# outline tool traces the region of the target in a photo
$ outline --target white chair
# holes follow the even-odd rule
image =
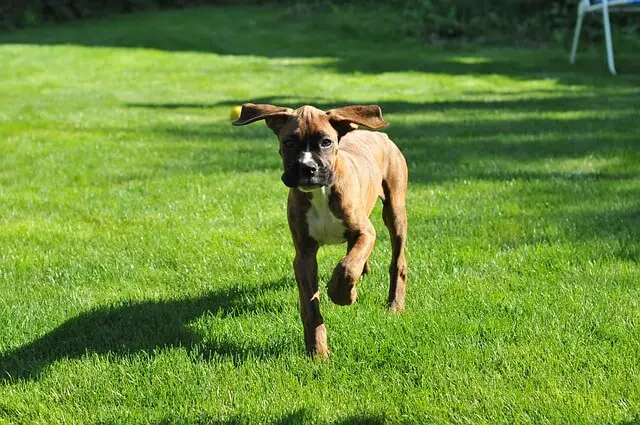
[[[571,64],[575,63],[576,54],[583,20],[585,14],[591,12],[602,12],[608,65],[611,73],[616,74],[609,16],[609,11],[640,11],[640,0],[580,0],[572,48],[570,58]]]

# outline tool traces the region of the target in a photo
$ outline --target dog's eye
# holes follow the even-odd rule
[[[331,139],[326,138],[321,140],[319,145],[323,148],[327,148],[331,146],[333,142],[332,141]]]
[[[283,144],[286,148],[290,149],[294,147],[296,143],[295,140],[291,139],[288,139],[284,141]]]

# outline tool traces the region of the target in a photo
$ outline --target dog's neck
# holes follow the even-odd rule
[[[304,193],[308,193],[312,195],[323,194],[327,197],[330,192],[330,190],[331,186],[322,186],[318,187],[312,188],[307,189],[307,188],[298,187],[297,190]]]

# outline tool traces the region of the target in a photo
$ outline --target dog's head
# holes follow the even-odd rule
[[[388,123],[383,119],[380,107],[376,105],[362,106],[350,106],[324,111],[311,106],[305,106],[295,109],[264,104],[245,103],[242,107],[241,116],[232,124],[237,126],[249,124],[263,119],[277,136],[280,142],[280,154],[282,158],[284,170],[282,180],[287,187],[309,190],[323,186],[328,186],[333,183],[334,167],[341,138],[359,125],[374,129],[384,128]]]

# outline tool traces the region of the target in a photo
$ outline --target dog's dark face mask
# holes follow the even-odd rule
[[[339,135],[328,119],[325,112],[306,106],[299,109],[299,113],[287,118],[286,122],[281,126],[278,135],[280,142],[279,152],[283,162],[283,170],[282,181],[286,186],[303,190],[310,190],[324,186],[329,186],[333,183],[334,167],[338,149]]]
[[[378,106],[353,106],[331,110],[326,112],[311,106],[303,106],[295,110],[269,105],[244,104],[241,117],[232,124],[237,125],[245,125],[263,118],[278,137],[280,144],[279,152],[283,162],[283,170],[282,181],[286,186],[306,191],[333,184],[334,174],[340,139],[347,133],[356,129],[358,124],[373,128],[383,128],[386,124]]]

